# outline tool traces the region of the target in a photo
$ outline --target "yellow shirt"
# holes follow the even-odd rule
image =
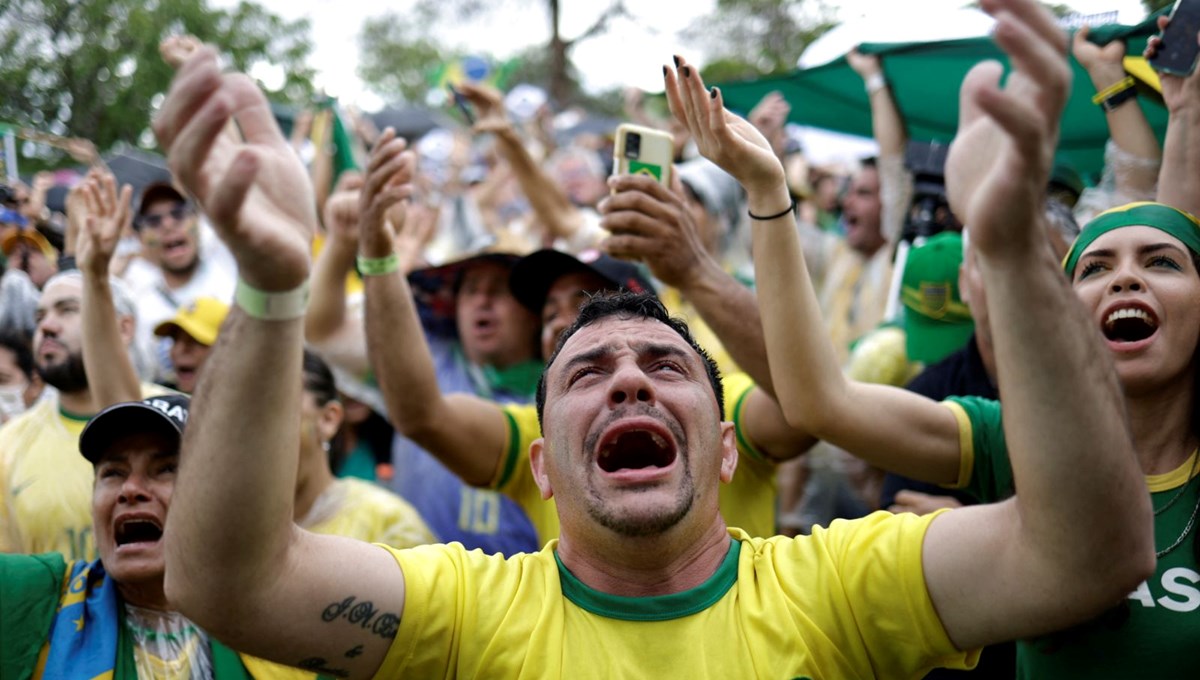
[[[98,557],[94,543],[91,505],[94,467],[78,451],[79,437],[90,416],[69,415],[59,410],[59,399],[55,396],[43,399],[26,412],[0,427],[0,552],[28,553],[59,552],[69,560],[92,560]],[[158,385],[143,384],[143,396],[162,394],[168,391]]]
[[[703,585],[678,594],[639,598],[613,596],[587,587],[557,562],[554,541],[540,552],[501,558],[451,545],[392,551],[403,572],[407,591],[399,629],[377,678],[687,678],[691,680],[739,678],[920,678],[932,666],[971,667],[979,653],[956,651],[937,616],[925,586],[921,555],[924,534],[933,516],[874,514],[861,520],[837,522],[806,537],[751,538],[732,528],[730,550],[721,566]]]
[[[400,497],[372,483],[352,478],[344,478],[335,481],[317,500],[308,514],[299,524],[314,533],[344,536],[372,543],[380,543],[399,548],[406,548],[438,542],[416,509]]]
[[[776,494],[775,468],[742,432],[740,421],[744,399],[755,386],[749,376],[739,373],[724,377],[725,419],[735,424],[739,457],[733,480],[720,486],[719,499],[722,514],[729,525],[743,528],[752,536],[770,536],[775,534]],[[542,500],[529,463],[529,447],[531,442],[541,436],[535,404],[503,406],[509,425],[509,445],[491,486],[509,496],[525,510],[538,535],[539,542],[543,544],[559,536],[559,522],[554,499]]]

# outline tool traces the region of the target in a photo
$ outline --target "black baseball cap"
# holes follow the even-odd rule
[[[170,182],[158,181],[147,185],[143,188],[139,199],[135,216],[139,217],[144,214],[148,206],[155,201],[164,200],[170,200],[179,203],[186,203],[188,198]]]
[[[147,398],[141,401],[118,403],[103,410],[89,420],[80,437],[79,444],[80,452],[89,462],[96,464],[111,445],[122,438],[134,433],[162,433],[179,446],[189,415],[190,398],[184,394],[172,393]]]
[[[540,314],[551,286],[562,276],[576,272],[592,273],[605,280],[613,291],[622,290],[631,292],[656,294],[654,287],[636,264],[615,258],[596,250],[584,250],[577,257],[554,249],[543,249],[530,254],[518,261],[513,267],[509,280],[510,288],[514,297],[528,308]]]

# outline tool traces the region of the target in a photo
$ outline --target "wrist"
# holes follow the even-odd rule
[[[784,182],[781,181],[770,189],[758,190],[747,189],[747,204],[748,212],[757,216],[777,215],[793,207],[793,199]]]
[[[262,320],[273,321],[295,320],[303,317],[306,311],[309,294],[309,282],[306,278],[300,285],[290,290],[277,292],[268,292],[251,285],[239,276],[235,292],[235,304],[251,317]]]
[[[390,237],[377,237],[365,238],[360,238],[357,254],[359,258],[375,259],[388,257],[395,252],[395,245]]]
[[[1120,82],[1126,77],[1126,73],[1123,67],[1119,64],[1112,65],[1107,64],[1103,66],[1088,69],[1088,75],[1096,91],[1100,92]]]

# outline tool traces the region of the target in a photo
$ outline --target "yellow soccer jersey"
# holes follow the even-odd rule
[[[728,525],[744,529],[750,536],[770,536],[775,534],[776,496],[775,466],[758,451],[743,433],[740,420],[744,399],[755,386],[747,374],[738,373],[724,377],[725,419],[735,424],[739,458],[733,481],[721,485],[719,496],[721,511]],[[535,404],[504,405],[509,427],[509,440],[507,449],[491,486],[509,496],[524,509],[538,534],[539,543],[543,544],[559,536],[559,523],[554,500],[543,501],[533,476],[529,461],[529,444],[541,436]]]
[[[381,543],[401,549],[421,545],[436,543],[436,539],[416,509],[400,497],[372,483],[352,478],[343,478],[336,481],[318,500],[309,514],[300,524],[305,528],[315,533],[345,536],[373,543]]]
[[[94,543],[91,505],[93,481],[93,467],[78,451],[79,437],[90,416],[71,415],[60,410],[58,398],[42,399],[28,411],[0,428],[0,552],[36,553],[59,552],[69,560],[92,560],[98,557]],[[143,396],[165,393],[165,388],[143,384]]]
[[[377,678],[721,678],[793,679],[920,678],[932,666],[972,667],[979,653],[956,651],[937,616],[925,585],[920,552],[925,532],[934,516],[895,515],[879,512],[858,521],[837,521],[805,538],[752,538],[732,528],[730,550],[723,563],[706,582],[686,592],[656,597],[621,597],[598,592],[581,583],[557,561],[554,541],[538,553],[501,557],[469,552],[456,544],[393,552],[404,574],[407,595],[399,629]]]

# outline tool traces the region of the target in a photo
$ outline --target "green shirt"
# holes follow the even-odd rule
[[[1018,678],[1081,678],[1200,678],[1200,653],[1196,653],[1200,632],[1200,570],[1195,553],[1195,528],[1178,547],[1159,558],[1155,575],[1136,589],[1124,601],[1089,622],[1058,633],[1018,642]],[[984,503],[1002,500],[1016,492],[1006,446],[999,402],[975,397],[953,397],[946,402],[959,418],[963,459],[960,486]],[[1146,481],[1155,510],[1155,545],[1160,551],[1175,543],[1200,504],[1200,482],[1195,481],[1196,453],[1179,467],[1162,475],[1147,476]],[[1107,509],[1096,507],[1095,522],[1103,521]]]

